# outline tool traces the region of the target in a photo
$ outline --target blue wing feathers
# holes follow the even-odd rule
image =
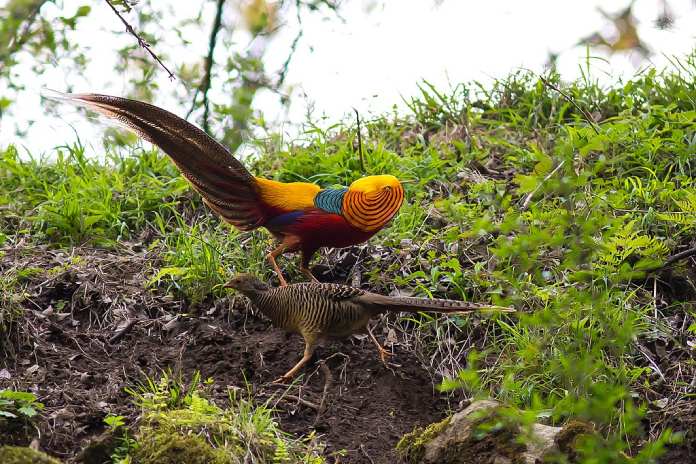
[[[316,196],[314,202],[316,207],[330,213],[342,215],[342,208],[343,198],[348,189],[346,188],[342,188],[340,189],[322,189]]]
[[[287,226],[294,223],[300,218],[306,214],[306,211],[298,210],[276,216],[272,218],[266,223],[266,227],[270,229]]]

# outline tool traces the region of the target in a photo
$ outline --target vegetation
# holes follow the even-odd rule
[[[38,419],[38,415],[44,407],[43,403],[38,402],[36,396],[30,392],[18,391],[8,389],[6,390],[0,390],[0,432],[5,438],[2,444],[17,443],[21,443],[25,441],[25,437],[31,434]]]
[[[0,446],[0,461],[6,464],[25,464],[29,463],[34,464],[59,464],[59,461],[41,452],[29,448],[10,446]]]
[[[197,372],[187,386],[181,378],[164,373],[159,380],[146,379],[145,383],[128,391],[141,409],[141,417],[137,432],[132,439],[127,432],[120,438],[120,446],[116,447],[113,456],[114,462],[126,463],[133,462],[146,464],[187,463],[202,463],[231,464],[247,462],[264,463],[296,463],[321,464],[325,462],[319,455],[320,448],[311,434],[303,440],[294,439],[279,429],[272,417],[272,411],[268,404],[255,405],[236,390],[230,390],[228,407],[222,408],[206,398],[206,384],[211,385],[212,379],[202,383]],[[124,425],[112,416],[106,420],[115,431]]]
[[[580,445],[578,462],[655,462],[667,444],[694,437],[671,432],[677,413],[692,414],[689,384],[696,369],[691,353],[696,335],[694,262],[669,258],[692,246],[696,217],[696,92],[696,54],[678,62],[676,70],[664,74],[651,70],[608,90],[597,85],[587,68],[584,81],[565,83],[555,73],[543,78],[522,71],[488,87],[462,84],[445,93],[423,82],[421,96],[409,102],[411,116],[390,115],[365,122],[364,144],[367,174],[389,173],[415,182],[406,185],[408,200],[391,226],[371,240],[360,263],[358,283],[375,290],[407,289],[413,293],[515,306],[520,314],[487,320],[411,318],[392,322],[415,338],[423,360],[432,358],[433,375],[445,378],[440,388],[473,396],[492,396],[510,406],[510,416],[525,424],[540,418],[559,425],[571,418],[592,421],[598,430]],[[108,146],[103,159],[89,159],[79,141],[43,159],[26,159],[12,146],[0,151],[0,235],[6,247],[22,243],[56,249],[75,245],[114,248],[136,244],[152,251],[150,286],[195,305],[222,297],[221,285],[232,270],[270,274],[264,260],[269,238],[264,232],[238,233],[205,209],[165,157],[140,145]],[[232,394],[225,409],[206,399],[198,381],[186,388],[166,376],[132,391],[142,409],[142,419],[122,458],[140,455],[145,463],[160,448],[182,447],[229,451],[222,463],[246,447],[260,460],[322,462],[314,442],[297,442],[278,430],[268,405]],[[258,154],[250,160],[252,171],[286,181],[311,180],[326,186],[348,183],[361,175],[355,127],[340,125],[328,129],[312,126],[303,140],[282,148],[275,139],[258,141]],[[291,262],[287,261],[293,281],[302,279]]]

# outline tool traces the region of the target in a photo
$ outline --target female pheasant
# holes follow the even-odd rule
[[[277,257],[286,252],[301,252],[301,271],[311,279],[317,281],[308,268],[313,254],[323,247],[345,247],[364,242],[384,227],[400,208],[404,199],[404,191],[399,179],[390,175],[367,176],[356,180],[348,188],[324,189],[315,184],[302,182],[284,183],[254,176],[224,147],[201,130],[178,116],[148,103],[112,96],[96,94],[64,94],[55,92],[50,98],[71,102],[112,118],[160,148],[168,155],[191,184],[202,196],[205,203],[226,221],[245,231],[263,227],[270,231],[281,243],[267,255],[283,287],[286,282],[276,262]]]

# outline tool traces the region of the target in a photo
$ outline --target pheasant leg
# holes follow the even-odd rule
[[[278,247],[277,247],[269,253],[268,252],[267,258],[271,264],[279,279],[281,287],[287,286],[287,282],[286,282],[280,269],[275,259],[277,257],[282,254],[289,247],[284,243],[280,243]]]
[[[382,347],[372,332],[369,322],[366,326],[367,331],[371,339],[374,343],[378,349],[380,358],[384,365],[388,368],[387,362],[387,358],[393,354]]]
[[[304,354],[301,360],[292,368],[286,373],[282,376],[274,381],[273,383],[283,383],[288,381],[292,379],[295,375],[306,363],[310,361],[315,349],[316,339],[309,341],[305,340],[306,345],[305,346]]]

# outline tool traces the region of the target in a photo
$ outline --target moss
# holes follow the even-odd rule
[[[152,430],[147,432],[139,438],[137,449],[134,454],[135,462],[142,464],[232,464],[232,458],[226,451],[214,448],[201,437],[197,435],[182,436],[173,432],[164,432]]]
[[[39,451],[30,448],[11,446],[2,446],[0,449],[0,463],[5,464],[59,464],[61,462]]]
[[[595,431],[593,425],[587,422],[576,420],[569,420],[563,427],[554,440],[559,450],[560,454],[564,456],[570,463],[578,462],[579,457],[576,450],[578,445],[578,441],[581,437],[593,434]]]
[[[437,463],[442,464],[450,464],[468,462],[492,462],[497,457],[504,457],[512,464],[524,463],[522,454],[527,447],[515,441],[519,430],[518,426],[499,414],[497,410],[493,408],[478,411],[470,415],[467,420],[471,429],[468,437],[459,442],[453,443],[439,453]],[[422,462],[425,456],[425,446],[442,432],[451,422],[451,416],[441,421],[430,425],[425,428],[417,428],[413,431],[403,436],[395,448],[408,464],[417,464]],[[476,459],[468,460],[462,456],[476,456]]]
[[[416,427],[413,431],[406,434],[400,439],[396,446],[397,452],[408,462],[412,464],[418,463],[422,460],[425,450],[425,445],[438,435],[443,429],[449,425],[451,417],[448,417],[439,422],[431,424],[424,428],[420,427]]]

